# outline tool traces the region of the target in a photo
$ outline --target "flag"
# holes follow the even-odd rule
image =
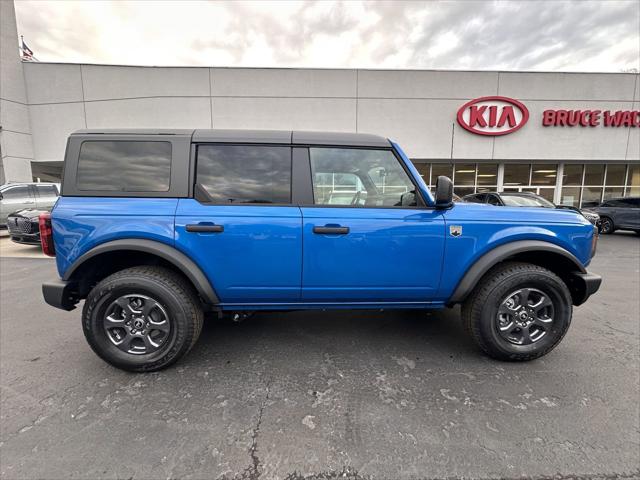
[[[22,45],[21,47],[23,60],[31,60],[33,57],[33,52],[25,43],[23,37],[21,37],[22,41]]]

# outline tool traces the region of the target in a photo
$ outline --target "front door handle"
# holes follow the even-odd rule
[[[210,224],[202,223],[197,224],[186,224],[186,232],[205,233],[209,232],[212,233],[220,233],[224,231],[224,227],[221,225]]]
[[[349,227],[337,226],[313,226],[313,232],[317,234],[348,234],[350,230],[349,231]]]

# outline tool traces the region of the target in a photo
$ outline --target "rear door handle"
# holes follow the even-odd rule
[[[224,227],[221,225],[210,224],[202,223],[197,224],[186,224],[186,232],[204,233],[208,232],[213,233],[220,233],[224,231]]]
[[[313,232],[317,234],[348,234],[350,230],[349,227],[337,226],[313,226]]]

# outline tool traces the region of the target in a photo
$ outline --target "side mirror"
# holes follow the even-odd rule
[[[452,206],[453,202],[453,183],[448,177],[444,176],[439,176],[436,181],[435,194],[435,198],[436,208],[448,208]]]
[[[415,192],[415,190],[411,191],[409,191],[404,193],[401,195],[400,206],[416,206],[417,204],[417,198]]]

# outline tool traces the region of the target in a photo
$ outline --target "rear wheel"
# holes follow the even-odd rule
[[[601,227],[600,225],[601,230],[600,230],[602,234],[610,234],[614,232],[615,231],[615,227],[613,222],[611,218],[607,217],[601,217]]]
[[[525,263],[508,263],[495,268],[488,273],[464,304],[462,310],[462,316],[465,326],[481,349],[491,357],[502,360],[515,361],[528,361],[542,356],[550,351],[562,340],[570,325],[572,314],[571,295],[563,281],[552,272],[539,266]]]
[[[141,266],[123,270],[104,279],[89,293],[83,309],[83,330],[88,343],[98,356],[114,366],[126,370],[139,372],[159,370],[175,362],[187,353],[197,340],[202,327],[203,315],[198,298],[190,284],[181,276],[170,270],[159,267]]]

